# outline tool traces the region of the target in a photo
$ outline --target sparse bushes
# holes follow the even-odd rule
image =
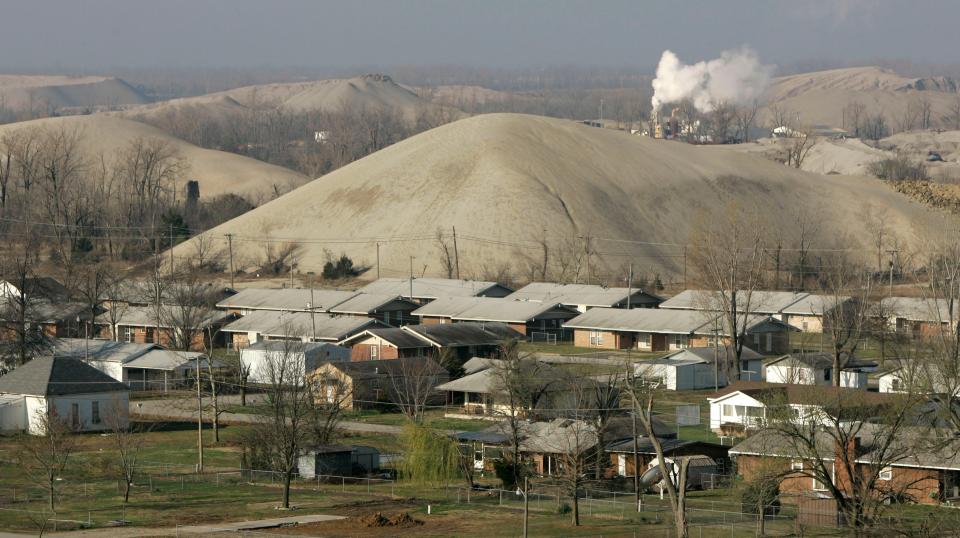
[[[924,163],[911,161],[905,154],[900,153],[893,157],[884,159],[871,163],[868,168],[870,173],[881,179],[891,181],[920,180],[924,180],[929,179],[928,169]]]
[[[354,266],[353,262],[346,254],[341,254],[340,258],[336,261],[330,260],[325,263],[322,274],[323,278],[330,280],[356,276],[360,273]]]

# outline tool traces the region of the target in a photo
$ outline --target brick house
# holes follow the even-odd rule
[[[374,319],[355,316],[343,316],[318,313],[271,311],[252,311],[224,326],[221,331],[225,336],[227,346],[233,349],[239,350],[263,340],[285,340],[292,339],[305,341],[338,343],[367,329],[385,327],[382,323]]]
[[[431,359],[426,357],[408,357],[386,361],[360,361],[326,362],[306,373],[310,381],[316,388],[317,399],[329,403],[334,403],[339,400],[344,409],[351,410],[374,407],[385,404],[391,404],[397,401],[397,390],[405,390],[404,377],[421,377],[422,381],[434,387],[449,380],[449,372]],[[442,394],[437,391],[427,396],[427,404],[442,403]],[[412,386],[421,384],[417,380]]]
[[[835,308],[847,305],[852,301],[851,297],[838,297],[827,295],[820,295],[803,292],[754,290],[748,294],[744,289],[738,292],[740,309],[749,308],[750,313],[760,316],[769,316],[789,324],[802,332],[822,332],[824,323],[824,314]],[[660,303],[660,308],[674,310],[685,310],[711,312],[717,312],[716,292],[705,290],[686,290]]]
[[[351,349],[351,361],[394,359],[429,355],[434,348],[433,344],[412,332],[397,328],[373,328],[341,341],[340,345]]]
[[[577,310],[555,303],[545,303],[533,301],[519,301],[506,298],[474,297],[445,297],[433,301],[413,312],[423,325],[434,324],[444,324],[462,322],[496,322],[506,324],[522,334],[529,337],[536,333],[551,334],[562,340],[566,332],[563,328],[563,323],[577,316]]]
[[[170,348],[174,343],[175,331],[180,330],[168,321],[172,317],[177,317],[175,313],[158,316],[154,307],[134,306],[127,306],[112,313],[108,312],[98,315],[94,322],[98,333],[98,337],[122,342],[146,344],[156,343]],[[201,317],[197,315],[198,321],[197,326],[189,328],[192,332],[189,349],[193,351],[202,351],[214,344],[223,344],[225,336],[219,333],[220,329],[234,319],[234,315],[219,311],[211,310]],[[162,305],[162,309],[174,312],[177,307],[172,305]]]
[[[246,288],[231,296],[223,299],[217,304],[218,308],[241,316],[263,311],[299,313],[321,313],[337,315],[347,315],[371,318],[390,326],[400,326],[416,319],[409,315],[421,305],[396,295],[325,289],[282,288],[278,289],[264,288]]]
[[[582,313],[592,308],[654,308],[664,300],[662,297],[641,289],[634,289],[622,287],[606,287],[597,285],[577,284],[564,284],[541,282],[533,282],[521,288],[507,297],[509,299],[558,304],[572,308]]]
[[[380,278],[357,291],[364,293],[377,294],[404,297],[422,305],[443,297],[493,297],[497,298],[506,297],[514,290],[497,282],[436,278]]]
[[[594,308],[566,322],[564,327],[573,331],[574,346],[622,350],[631,349],[650,352],[679,350],[689,348],[713,346],[716,335],[720,335],[723,344],[727,343],[722,321],[714,313],[692,310],[634,309]],[[755,316],[747,320],[745,345],[762,354],[780,354],[789,351],[789,333],[796,329],[770,316]]]
[[[930,444],[916,441],[931,434],[927,429],[917,428],[902,432],[902,436],[896,440],[893,448],[886,449],[885,466],[879,471],[874,493],[897,500],[928,504],[960,500],[960,454],[955,448],[933,448]],[[761,468],[780,467],[785,474],[780,485],[782,499],[795,501],[801,497],[828,495],[826,487],[817,480],[811,470],[813,463],[806,461],[792,448],[792,444],[782,433],[769,430],[763,430],[733,447],[729,453],[735,461],[738,474],[747,480],[753,479]],[[885,443],[885,434],[875,438],[876,428],[869,424],[863,424],[858,437],[850,440],[846,461],[854,461],[856,472],[872,473],[878,456],[872,456],[878,448],[873,443]],[[849,491],[851,481],[845,474],[845,466],[836,463],[842,455],[843,448],[825,431],[817,437],[818,455],[831,471],[835,483],[841,491]]]

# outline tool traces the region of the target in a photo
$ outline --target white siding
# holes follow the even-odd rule
[[[728,396],[710,403],[710,410],[711,418],[710,425],[711,429],[718,429],[722,423],[732,423],[745,424],[750,421],[745,417],[750,414],[762,416],[765,409],[763,404],[750,396],[740,393],[735,393]],[[745,412],[747,408],[755,409],[753,411]]]
[[[24,397],[20,395],[0,395],[0,432],[15,432],[25,430],[27,422],[26,405]]]
[[[86,363],[104,373],[117,381],[126,383],[127,381],[122,363],[111,361],[99,361],[91,360]]]
[[[128,423],[129,398],[127,392],[112,392],[108,393],[94,393],[52,397],[52,405],[56,410],[57,415],[69,420],[71,416],[71,408],[73,404],[77,404],[81,431],[104,431],[110,429],[108,417],[116,413],[120,413],[120,421],[123,426]],[[99,409],[99,421],[96,422],[93,411],[95,401]]]

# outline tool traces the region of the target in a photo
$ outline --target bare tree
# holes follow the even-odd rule
[[[856,138],[861,135],[863,125],[866,115],[866,105],[857,101],[851,101],[843,110],[843,128],[852,133]]]
[[[40,324],[40,309],[44,303],[42,299],[33,297],[30,284],[34,277],[33,262],[25,251],[22,255],[17,255],[6,264],[7,282],[17,289],[6,289],[4,295],[0,297],[0,330],[12,345],[3,347],[3,362],[12,367],[20,366],[47,350],[51,345],[50,339]]]
[[[406,417],[413,422],[418,423],[423,422],[424,415],[430,396],[434,394],[434,388],[439,384],[442,367],[429,358],[425,357],[412,357],[390,360],[383,368],[387,370],[392,389],[391,394],[393,402]]]
[[[141,427],[134,427],[129,423],[128,410],[124,408],[127,402],[117,399],[105,417],[105,423],[109,429],[112,443],[117,455],[111,461],[124,485],[123,492],[123,502],[128,503],[133,484],[141,450],[146,440],[146,430]]]
[[[282,350],[268,352],[262,370],[266,400],[258,416],[260,420],[253,426],[246,444],[253,455],[251,463],[255,466],[265,466],[281,475],[283,486],[281,504],[282,509],[290,509],[290,486],[301,453],[311,441],[311,418],[314,413],[315,398],[312,389],[305,376],[305,361],[302,342],[284,339]]]
[[[948,106],[948,112],[944,119],[953,130],[960,130],[960,94],[957,94]]]
[[[167,283],[166,300],[167,304],[160,304],[160,324],[169,327],[170,346],[175,349],[182,350],[204,349],[208,340],[208,328],[217,314],[215,308],[215,288],[208,283],[202,281],[194,272],[182,272]]]
[[[866,275],[861,267],[851,262],[843,255],[831,256],[828,262],[829,270],[822,276],[821,305],[823,316],[823,330],[826,334],[831,348],[833,377],[832,382],[834,386],[841,386],[841,376],[848,363],[855,359],[855,354],[869,330],[871,309],[869,300],[872,287],[872,279]]]
[[[737,203],[730,203],[721,214],[709,220],[703,219],[699,221],[692,234],[692,253],[690,261],[700,281],[707,289],[701,298],[707,310],[718,312],[726,335],[730,340],[730,347],[734,356],[725,364],[725,368],[733,368],[727,372],[728,379],[739,379],[741,368],[740,359],[745,341],[749,318],[753,316],[754,298],[752,294],[762,286],[764,251],[762,244],[762,226],[753,219],[745,218]]]
[[[756,99],[750,103],[736,108],[736,115],[737,137],[740,142],[746,143],[750,142],[750,133],[753,128],[759,109],[759,104]]]
[[[559,455],[560,463],[553,475],[573,501],[572,522],[574,526],[580,526],[579,498],[590,474],[591,454],[595,452],[595,447],[603,443],[598,435],[595,425],[591,423],[588,409],[592,399],[591,391],[592,387],[577,376],[565,376],[562,382],[563,387],[572,397],[572,408],[566,412],[568,420],[551,422],[548,426],[555,430],[552,434],[544,437],[554,440],[548,451]]]
[[[794,135],[787,140],[784,151],[785,155],[784,161],[786,165],[798,169],[802,168],[803,163],[809,153],[816,144],[816,138],[813,134],[812,130],[806,128],[794,131]]]
[[[451,241],[448,240],[442,230],[438,228],[436,234],[435,240],[440,257],[441,264],[448,278],[453,278],[455,273],[455,265],[456,263],[454,250]]]
[[[768,106],[768,113],[771,129],[775,129],[781,127],[785,127],[788,129],[792,129],[795,125],[796,113],[779,103],[774,103]]]
[[[657,382],[646,380],[642,376],[628,375],[624,380],[624,392],[630,403],[634,415],[641,424],[647,438],[653,446],[662,477],[661,483],[667,491],[671,509],[673,513],[676,536],[680,538],[688,538],[688,528],[686,510],[686,488],[688,464],[688,460],[682,458],[679,465],[668,465],[665,458],[661,440],[657,437],[653,421],[653,407],[661,388]],[[635,474],[639,474],[640,469],[634,469]],[[632,369],[632,364],[627,364],[628,368]]]
[[[48,495],[48,506],[51,511],[56,511],[57,485],[72,456],[79,446],[79,438],[76,434],[76,427],[72,424],[69,417],[60,417],[53,410],[39,409],[33,418],[40,435],[25,434],[19,437],[15,453],[15,457],[18,467],[33,481],[43,485]]]
[[[713,142],[722,144],[728,142],[731,130],[738,122],[738,116],[736,108],[730,103],[723,101],[713,102],[713,110],[710,115],[711,135]]]

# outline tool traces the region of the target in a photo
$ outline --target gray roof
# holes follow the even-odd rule
[[[781,312],[785,314],[798,315],[807,315],[822,316],[825,311],[831,311],[839,306],[852,301],[853,297],[847,296],[821,295],[808,293],[802,294],[798,300],[783,308]]]
[[[825,352],[807,352],[803,353],[786,354],[767,363],[766,366],[772,366],[782,362],[787,363],[801,364],[810,368],[819,369],[832,368],[833,364],[833,356]],[[877,366],[877,362],[866,360],[862,360],[855,358],[846,359],[847,355],[845,352],[842,357],[847,360],[845,369],[850,370],[865,368],[872,368]]]
[[[596,445],[599,441],[595,426],[585,421],[562,418],[558,418],[548,422],[531,422],[524,426],[524,437],[520,444],[520,451],[538,453],[569,453],[586,449]]]
[[[202,353],[196,352],[176,351],[165,349],[152,349],[146,353],[135,358],[124,364],[124,368],[131,368],[157,370],[174,370],[182,367],[188,365],[192,368],[196,361],[200,360],[200,367],[203,368],[207,366],[207,357]],[[214,359],[212,363],[213,368],[218,368],[226,366],[225,362]]]
[[[126,363],[154,349],[162,349],[158,344],[147,344],[120,342],[108,340],[101,340],[74,338],[61,338],[53,340],[53,356],[58,357],[66,357],[82,359],[86,358],[96,360],[100,362],[111,362]]]
[[[655,295],[636,288],[616,287],[610,288],[597,285],[575,284],[564,284],[540,282],[534,282],[523,287],[507,297],[508,299],[534,301],[572,306],[579,305],[598,307],[612,307],[626,302],[629,294],[638,304],[642,303],[658,302],[663,299]]]
[[[765,291],[757,290],[750,293],[750,312],[762,314],[774,314],[779,313],[809,295],[803,292],[799,293],[784,291]],[[686,290],[660,303],[660,308],[670,309],[703,310],[711,311],[718,309],[715,298],[718,292],[706,290]],[[741,307],[745,306],[746,300],[745,290],[738,293],[738,301]]]
[[[217,304],[218,308],[233,309],[291,311],[308,312],[312,310],[319,312],[323,312],[356,296],[358,292],[323,289],[316,289],[284,288],[279,289],[261,288],[247,288],[241,290],[236,294],[221,301]]]
[[[574,312],[556,303],[546,303],[535,301],[519,301],[506,298],[480,297],[442,297],[424,306],[412,313],[417,316],[440,317],[469,321],[495,321],[513,323],[525,323],[557,309],[567,312],[572,316]]]
[[[310,337],[314,335],[318,340],[339,341],[351,336],[367,328],[383,325],[373,319],[346,315],[342,316],[317,313],[266,311],[254,311],[221,328],[222,332],[251,332],[273,337]]]
[[[665,454],[669,455],[669,453],[680,448],[699,444],[700,441],[672,439],[660,439],[661,446]],[[615,441],[607,445],[605,449],[608,452],[623,452],[632,453],[634,449],[634,443],[633,438],[628,438]],[[637,441],[637,453],[646,455],[655,453],[652,442],[648,437],[642,436],[638,436]]]
[[[946,323],[950,321],[950,307],[948,302],[942,299],[907,297],[889,297],[881,300],[882,307],[892,317],[901,318],[913,321],[925,321]],[[960,302],[953,305],[953,321],[960,319]]]
[[[54,302],[44,299],[28,299],[28,304],[26,313],[26,317],[32,321],[44,323],[73,322],[78,316],[83,320],[90,320],[90,306],[84,303],[70,302]]]
[[[345,374],[353,378],[386,375],[398,376],[403,374],[404,370],[416,368],[416,371],[435,375],[434,380],[448,379],[449,375],[446,369],[429,357],[405,357],[396,359],[331,362],[331,365]]]
[[[709,334],[713,332],[715,315],[697,311],[649,309],[633,309],[629,310],[608,308],[594,308],[566,322],[564,326],[568,328],[635,332],[677,334]]]
[[[126,386],[81,360],[70,358],[41,357],[35,359],[0,377],[0,393],[19,394],[39,396],[59,396],[63,395],[126,391],[129,390]]]
[[[161,307],[165,312],[158,321],[156,314],[156,309],[152,306],[126,306],[118,309],[117,324],[121,326],[148,327],[169,327],[168,319],[176,316],[177,305],[162,305]],[[232,319],[232,315],[217,310],[209,309],[200,321],[197,328],[205,328]],[[95,323],[102,325],[110,325],[112,321],[112,315],[108,312],[96,316]]]
[[[714,364],[715,352],[721,361],[725,355],[725,346],[721,346],[717,349],[710,347],[694,347],[675,351],[661,357],[657,358],[655,362],[664,364],[668,364],[672,361],[691,361],[689,363]],[[741,360],[761,360],[763,356],[747,347],[743,346],[741,354]]]
[[[342,348],[334,344],[326,342],[275,341],[262,340],[241,350],[241,355],[252,352],[277,353],[287,353],[297,356],[302,352],[306,370],[311,371],[321,364],[331,360],[331,352]]]
[[[461,322],[452,323],[421,325],[404,325],[403,330],[410,331],[440,347],[459,347],[470,346],[499,345],[510,339],[522,338],[524,336],[508,326],[498,323]]]
[[[420,299],[432,299],[455,296],[466,297],[483,295],[491,289],[496,287],[510,289],[495,282],[433,278],[414,278],[412,297]],[[365,293],[382,294],[406,297],[411,296],[409,279],[401,278],[381,278],[358,290]]]
[[[481,393],[482,394],[489,394],[497,392],[501,383],[500,378],[498,377],[494,368],[487,368],[451,381],[439,385],[435,388],[440,391]]]
[[[408,310],[412,310],[420,306],[418,304],[396,295],[367,293],[357,293],[350,298],[327,310],[334,313],[367,315],[374,313],[388,305],[395,302],[406,305]]]
[[[500,363],[499,359],[486,358],[482,357],[472,357],[463,363],[462,368],[465,374],[472,374],[495,366]]]

